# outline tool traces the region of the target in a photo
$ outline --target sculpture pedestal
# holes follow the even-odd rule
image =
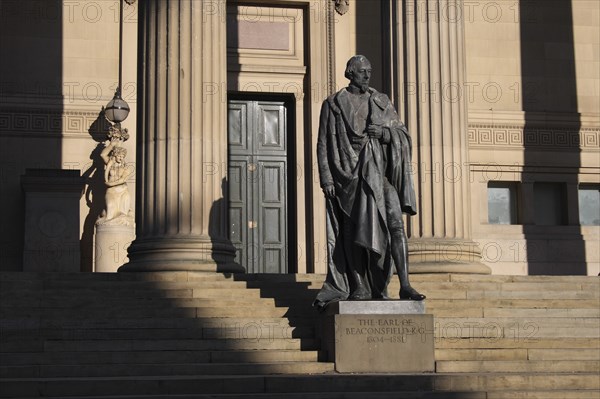
[[[135,236],[135,227],[132,225],[120,225],[100,224],[96,225],[95,246],[95,272],[116,272],[119,267],[128,262],[127,250]]]
[[[343,373],[418,373],[435,371],[434,350],[433,315],[425,313],[425,307],[423,302],[396,300],[386,301],[344,301],[330,304],[321,318],[320,333],[329,361],[335,361],[336,371]]]

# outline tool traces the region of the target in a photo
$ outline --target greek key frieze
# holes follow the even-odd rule
[[[517,126],[487,125],[479,125],[471,124],[468,128],[468,142],[470,147],[515,147],[544,149],[557,148],[596,150],[600,150],[600,128],[583,128],[579,130],[566,128],[541,128]]]

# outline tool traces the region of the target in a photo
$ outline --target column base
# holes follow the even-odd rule
[[[410,274],[428,274],[435,273],[468,274],[491,274],[491,268],[482,263],[440,262],[412,262],[410,265]]]
[[[144,239],[136,239],[129,248],[129,262],[118,269],[119,272],[144,272],[185,271],[231,273],[245,273],[245,269],[234,261],[235,249],[232,244],[224,240],[218,240],[205,237],[171,237]]]
[[[156,261],[154,262],[130,262],[121,266],[118,270],[118,272],[165,272],[169,271],[176,272],[189,271],[215,273],[245,273],[245,269],[241,265],[234,263],[225,264],[221,263],[219,264],[215,262],[211,263],[192,263],[183,261],[181,262],[172,262]]]
[[[479,249],[478,244],[472,241],[458,240],[418,239],[409,239],[409,252],[410,274],[423,273],[454,273],[477,274],[491,274],[491,269],[481,262],[481,253]]]

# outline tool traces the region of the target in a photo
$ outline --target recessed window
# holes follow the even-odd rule
[[[509,225],[518,223],[517,188],[517,184],[514,182],[488,182],[488,223],[493,224],[502,224]]]
[[[579,188],[579,217],[581,225],[597,226],[600,225],[600,185],[581,185]]]
[[[564,183],[544,182],[534,183],[534,193],[535,225],[562,225],[566,224],[568,210],[567,212],[565,189]]]

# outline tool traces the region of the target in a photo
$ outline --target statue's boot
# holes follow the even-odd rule
[[[363,276],[356,270],[352,270],[349,277],[353,280],[351,283],[351,293],[348,300],[367,300],[372,298],[371,292]]]
[[[427,296],[421,294],[410,285],[408,269],[408,246],[406,237],[402,231],[392,233],[392,243],[391,247],[392,255],[400,281],[401,287],[399,294],[400,299],[408,299],[418,301],[424,300]]]

